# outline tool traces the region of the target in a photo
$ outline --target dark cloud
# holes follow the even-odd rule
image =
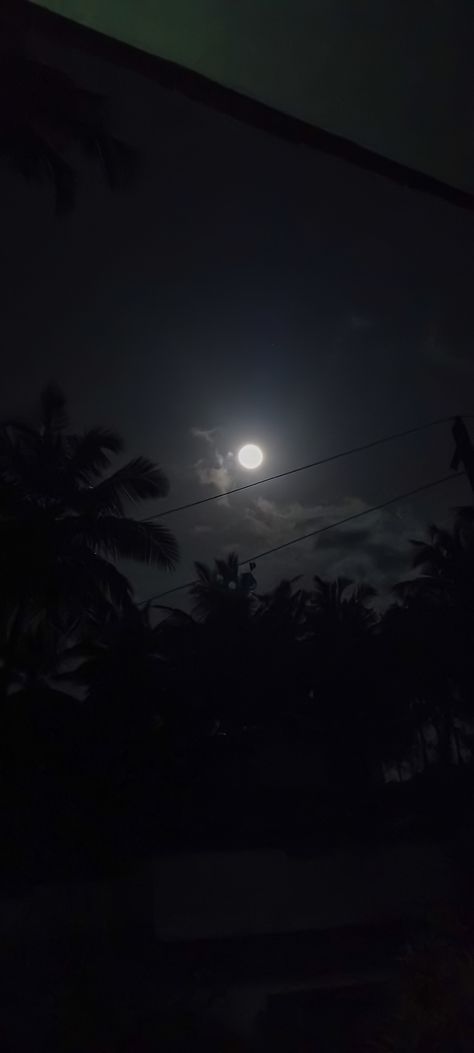
[[[327,555],[328,563],[336,573],[346,572],[369,578],[381,587],[394,582],[401,573],[405,574],[409,572],[411,559],[410,538],[423,536],[423,526],[410,514],[408,521],[384,512],[377,514],[376,522],[372,525],[363,528],[357,527],[336,529],[328,532],[315,539],[316,553]]]
[[[315,544],[319,551],[330,551],[335,549],[340,551],[349,550],[367,545],[371,538],[372,534],[371,530],[362,528],[343,529],[339,528],[333,531],[323,534],[315,540]]]
[[[391,587],[401,576],[405,577],[410,571],[410,538],[423,536],[423,526],[409,508],[402,505],[389,511],[370,513],[370,524],[324,530],[346,516],[363,513],[369,506],[360,498],[348,497],[337,503],[305,504],[301,502],[283,502],[257,496],[239,505],[232,499],[220,509],[217,532],[212,533],[212,557],[236,549],[242,559],[258,557],[267,550],[280,546],[287,546],[258,564],[258,583],[267,585],[267,574],[274,580],[281,576],[298,576],[308,585],[315,573],[329,577],[343,575],[360,580],[370,580],[381,590]],[[211,533],[211,527],[198,525],[192,529],[195,534]],[[315,537],[311,533],[321,528],[325,531]],[[307,539],[291,544],[306,534],[311,536]]]

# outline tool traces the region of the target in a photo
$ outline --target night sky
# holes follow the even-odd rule
[[[163,508],[253,480],[232,458],[244,442],[259,442],[265,453],[262,477],[443,415],[474,412],[473,229],[472,214],[243,126],[107,63],[37,41],[38,55],[66,68],[77,81],[107,94],[115,132],[139,149],[142,169],[133,190],[112,195],[94,171],[84,166],[77,209],[72,216],[56,220],[48,188],[27,187],[10,173],[0,172],[3,366],[0,411],[29,410],[44,383],[55,379],[69,395],[74,426],[107,425],[123,433],[128,455],[144,454],[158,461],[171,478],[171,492]],[[452,450],[448,425],[167,519],[182,546],[182,562],[173,576],[140,568],[133,575],[139,599],[193,577],[193,559],[207,560],[235,547],[243,558],[447,473]],[[434,519],[445,520],[451,507],[469,500],[468,485],[463,479],[357,523],[262,561],[255,572],[262,590],[286,574],[347,574],[389,585],[407,570],[407,541]]]

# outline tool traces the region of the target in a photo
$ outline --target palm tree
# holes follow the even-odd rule
[[[123,449],[120,437],[104,428],[94,428],[81,435],[69,433],[65,397],[59,389],[51,386],[42,392],[40,426],[15,420],[5,421],[0,430],[0,564],[4,634],[4,675],[8,681],[20,633],[40,619],[46,618],[60,631],[103,617],[111,605],[122,608],[130,603],[132,589],[125,576],[114,563],[123,557],[172,570],[179,556],[175,537],[161,524],[136,520],[125,509],[141,500],[162,497],[169,488],[164,472],[144,457],[135,458],[108,475],[112,457]]]
[[[79,646],[83,660],[76,670],[74,680],[85,689],[84,707],[89,734],[88,751],[88,764],[102,777],[114,773],[121,783],[131,780],[137,790],[139,783],[143,787],[156,766],[156,754],[160,741],[167,683],[167,663],[160,651],[159,626],[152,624],[149,605],[140,608],[131,603],[123,610],[110,610],[100,625],[93,625]]]
[[[93,631],[86,637],[81,648],[84,660],[77,671],[77,679],[87,687],[88,697],[108,703],[118,712],[122,702],[125,707],[137,709],[137,705],[148,705],[156,696],[163,660],[160,654],[160,626],[154,626],[151,621],[149,604],[140,608],[131,603],[123,610],[119,611],[111,609],[100,626],[93,625]]]
[[[213,568],[201,563],[195,563],[198,578],[190,591],[195,601],[194,613],[199,624],[197,662],[200,691],[200,704],[210,725],[236,742],[255,720],[255,697],[259,680],[257,665],[263,658],[258,653],[258,627],[253,616],[258,604],[253,588],[255,583],[252,575],[241,571],[237,553],[231,551],[225,559],[215,559]]]
[[[462,722],[472,722],[472,694],[474,626],[474,508],[458,508],[452,531],[430,526],[428,541],[413,540],[414,552],[413,565],[419,572],[416,576],[397,585],[395,591],[401,603],[412,649],[411,671],[418,695],[429,712],[429,719],[436,729],[440,758],[446,763],[461,759]],[[417,648],[413,654],[414,640]]]
[[[379,714],[379,740],[382,758],[386,767],[397,770],[401,781],[404,768],[413,772],[420,768],[426,769],[431,762],[431,751],[428,746],[429,737],[428,730],[430,711],[419,675],[420,613],[394,602],[384,611],[377,633],[380,680],[382,687]]]
[[[289,635],[296,636],[304,624],[308,595],[306,591],[301,589],[294,590],[294,586],[298,578],[281,580],[275,588],[268,593],[258,597],[259,602],[258,615],[262,622],[271,626],[272,632],[287,639]]]
[[[315,623],[320,623],[327,632],[331,628],[342,628],[353,636],[354,631],[364,632],[375,624],[376,618],[374,611],[369,605],[371,600],[375,597],[376,591],[372,586],[365,584],[354,585],[353,580],[343,577],[339,577],[333,581],[325,580],[316,575],[314,579],[314,586],[310,601],[310,605]]]
[[[207,622],[212,622],[224,629],[227,625],[233,630],[237,625],[244,626],[247,622],[255,602],[247,583],[247,575],[241,574],[238,554],[231,551],[225,559],[215,559],[213,569],[201,562],[196,562],[195,566],[198,578],[191,588],[191,594],[195,600],[195,613],[198,618]]]
[[[414,596],[426,598],[459,609],[461,605],[472,619],[474,611],[474,507],[457,508],[452,531],[432,525],[429,529],[429,541],[412,540],[414,548],[413,566],[420,571],[417,577],[399,584],[396,590],[401,597]]]
[[[135,161],[133,151],[107,130],[102,97],[78,87],[66,74],[45,64],[21,51],[3,54],[0,70],[0,156],[16,171],[28,181],[41,181],[46,178],[53,186],[57,213],[67,212],[74,206],[77,190],[77,173],[71,161],[71,154],[78,148],[86,156],[94,159],[99,163],[111,188],[119,187],[133,172]]]
[[[66,683],[70,686],[76,682],[76,670],[83,657],[82,652],[74,636],[74,625],[67,626],[65,630],[61,630],[49,621],[45,620],[37,621],[23,628],[18,637],[12,660],[10,675],[10,688],[14,690],[16,700],[20,691],[27,693],[52,692],[65,689]]]
[[[294,734],[299,734],[299,721],[302,706],[307,695],[304,668],[300,655],[301,645],[305,637],[308,593],[303,589],[294,587],[299,578],[281,580],[273,590],[257,597],[258,604],[254,613],[255,656],[254,689],[256,714],[260,724],[286,736],[290,735],[290,725]]]
[[[314,727],[324,738],[333,757],[333,769],[340,784],[362,785],[373,773],[376,750],[379,687],[377,673],[375,628],[377,624],[377,616],[370,603],[376,592],[370,585],[355,586],[351,580],[343,577],[328,582],[317,575],[314,579],[314,587],[307,604],[307,634],[304,645],[308,681],[314,701]]]

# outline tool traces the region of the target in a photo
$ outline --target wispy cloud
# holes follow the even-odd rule
[[[272,555],[258,569],[258,578],[265,582],[283,577],[299,576],[308,583],[315,573],[331,577],[343,575],[359,580],[370,580],[382,590],[409,572],[411,538],[423,536],[423,523],[415,517],[409,504],[402,504],[389,509],[377,511],[362,519],[331,529]],[[243,503],[240,499],[223,499],[217,503],[221,509],[218,532],[205,522],[194,524],[191,532],[197,537],[201,536],[210,557],[220,555],[230,550],[237,550],[242,559],[257,557],[259,553],[288,543],[301,536],[368,510],[368,502],[356,495],[348,495],[335,502],[315,503],[275,501],[252,491],[252,497]],[[232,453],[224,454],[225,444],[219,429],[192,428],[192,434],[201,446],[202,453],[194,465],[195,474],[203,485],[212,486],[219,494],[233,488],[237,479]]]
[[[199,442],[204,449],[203,453],[194,464],[194,471],[201,484],[215,487],[221,494],[232,487],[234,459],[232,453],[223,454],[219,448],[220,442],[219,428],[205,429],[192,426],[191,433]]]
[[[262,497],[258,497],[245,510],[244,516],[246,523],[250,525],[255,535],[260,537],[268,543],[277,544],[283,543],[298,534],[309,532],[317,527],[363,510],[367,506],[358,498],[347,498],[343,503],[327,505],[319,504],[311,506],[296,502],[286,504],[274,502]]]
[[[211,446],[215,445],[214,444],[214,438],[217,432],[217,429],[204,429],[196,427],[191,427],[190,431],[192,435],[196,438],[201,439]]]
[[[214,486],[219,492],[223,493],[230,488],[231,480],[229,472],[222,457],[220,463],[209,465],[203,457],[195,463],[195,470],[201,484]]]

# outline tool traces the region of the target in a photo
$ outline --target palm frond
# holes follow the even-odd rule
[[[343,595],[349,588],[353,586],[353,580],[347,577],[343,576],[336,577],[336,583],[335,581],[337,597],[341,599]]]
[[[55,567],[47,586],[38,591],[31,610],[31,617],[39,615],[64,625],[75,622],[79,627],[93,622],[101,625],[112,608],[124,609],[130,602],[132,593],[131,586],[126,577],[113,565],[99,555],[87,549],[83,548],[74,555],[70,554]]]
[[[89,553],[89,559],[83,561],[87,569],[89,580],[94,592],[99,588],[106,599],[115,606],[121,609],[127,607],[131,601],[132,588],[127,578],[111,563],[96,553]]]
[[[104,100],[99,94],[80,88],[63,72],[22,54],[11,53],[3,58],[0,74],[0,152],[26,180],[49,178],[54,188],[57,213],[69,212],[76,200],[77,179],[75,170],[64,155],[73,148],[79,148],[85,155],[98,160],[112,190],[129,182],[136,169],[136,152],[108,133],[104,110]]]
[[[11,429],[15,432],[26,435],[30,438],[37,438],[37,431],[32,424],[29,423],[19,416],[15,418],[5,418],[0,423],[0,427],[1,431]]]
[[[230,551],[225,559],[216,559],[215,563],[217,571],[227,585],[230,581],[237,582],[239,571],[239,561],[238,552]]]
[[[353,594],[353,599],[356,604],[364,605],[377,596],[377,589],[369,584],[367,583],[361,583],[355,587]]]
[[[294,592],[293,588],[294,584],[300,580],[301,574],[289,579],[283,579],[269,592],[258,596],[259,601],[267,607],[276,606],[277,604],[290,602],[296,599],[299,593]]]
[[[442,592],[442,584],[437,577],[426,574],[421,574],[413,578],[400,581],[392,587],[392,592],[403,600],[414,599],[418,599],[439,598]]]
[[[96,552],[100,552],[114,559],[130,559],[172,570],[177,563],[179,552],[175,536],[167,529],[156,522],[141,522],[125,517],[110,515],[101,515],[96,517],[77,516],[61,524],[63,530],[76,538]]]
[[[138,457],[129,462],[121,468],[85,493],[86,506],[95,513],[113,513],[118,515],[123,514],[123,506],[125,500],[134,503],[143,500],[161,498],[167,494],[169,487],[168,479],[163,471],[152,462],[143,457]]]
[[[15,487],[19,496],[21,495],[30,497],[42,491],[42,483],[38,453],[38,444],[40,440],[37,432],[32,435],[28,434],[17,436],[12,428],[8,426],[0,429],[0,473],[4,482],[9,484],[11,488]]]
[[[315,584],[314,593],[318,604],[336,606],[342,602],[343,594],[353,583],[351,579],[341,576],[332,581],[325,580],[318,575],[314,575],[314,586]]]
[[[118,454],[123,449],[123,444],[119,435],[107,429],[98,427],[89,430],[82,435],[71,436],[68,441],[69,453],[68,473],[71,479],[88,483],[99,476],[101,472],[109,467],[111,462],[108,453]]]
[[[412,560],[413,567],[425,569],[433,574],[435,573],[442,574],[446,572],[446,550],[437,545],[419,541],[415,541],[411,543],[416,547]]]
[[[129,558],[167,569],[173,568],[178,558],[178,547],[173,534],[157,522],[138,522],[124,515],[123,504],[159,496],[167,492],[168,482],[162,471],[146,458],[136,458],[105,479],[101,475],[109,465],[109,455],[121,450],[121,439],[111,430],[95,428],[82,435],[62,434],[66,419],[64,394],[51,385],[41,394],[41,428],[16,426],[12,421],[0,428],[0,565],[3,601],[11,610],[20,601],[24,612],[24,624],[33,625],[45,618],[53,625],[100,623],[112,607],[123,611],[130,603],[132,590],[125,576],[113,565],[117,560]]]
[[[212,581],[212,572],[209,566],[204,563],[199,561],[195,561],[194,566],[199,579],[199,582],[203,584],[210,585]],[[197,586],[193,586],[193,590],[194,588]]]

